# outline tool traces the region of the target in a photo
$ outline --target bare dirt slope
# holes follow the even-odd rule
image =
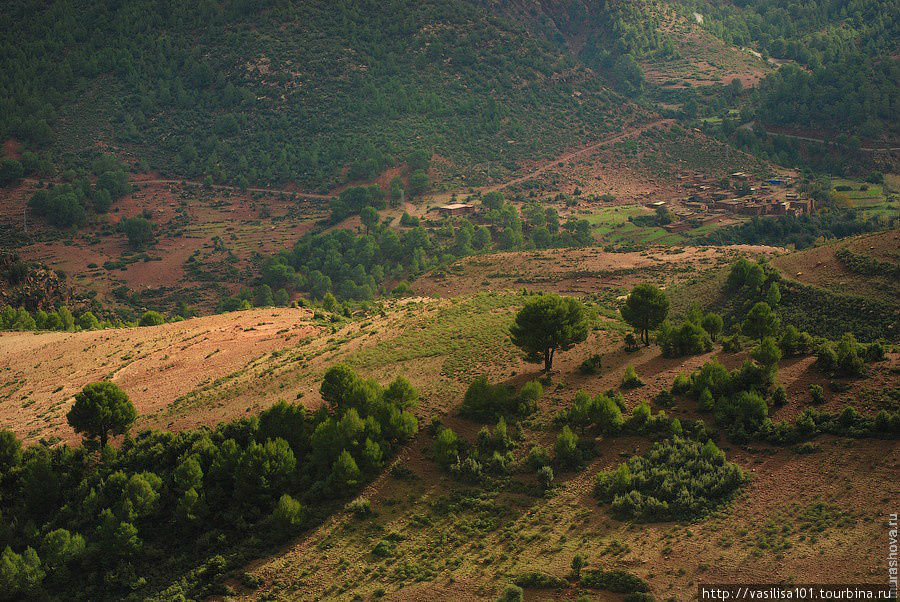
[[[142,416],[139,426],[164,426],[146,421],[146,416],[158,411],[190,391],[244,368],[259,357],[284,348],[303,338],[315,335],[321,329],[311,322],[312,312],[302,309],[261,309],[211,316],[157,326],[72,333],[0,332],[0,414],[3,426],[11,428],[27,442],[41,437],[73,440],[75,436],[66,424],[65,415],[73,400],[73,395],[86,384],[103,379],[110,379],[127,391]]]

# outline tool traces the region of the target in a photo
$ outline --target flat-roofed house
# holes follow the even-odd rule
[[[464,203],[454,203],[442,206],[437,208],[441,214],[449,216],[464,215],[472,213],[475,209],[475,205]]]

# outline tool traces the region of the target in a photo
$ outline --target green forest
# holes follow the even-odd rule
[[[96,152],[91,141],[99,137],[127,149],[145,167],[184,177],[212,176],[216,182],[268,185],[291,180],[313,189],[326,189],[349,179],[370,178],[388,166],[402,162],[411,151],[436,149],[453,160],[453,169],[482,165],[488,177],[512,169],[520,158],[550,155],[581,137],[595,136],[620,124],[613,109],[620,101],[560,50],[467,0],[414,2],[410,0],[310,2],[228,0],[184,3],[173,0],[103,0],[85,5],[59,0],[48,3],[14,0],[4,5],[5,25],[0,32],[0,137],[12,136],[63,165],[86,165]]]

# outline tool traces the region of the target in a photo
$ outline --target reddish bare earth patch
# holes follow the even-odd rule
[[[297,340],[315,335],[320,329],[311,323],[311,312],[303,309],[261,309],[211,316],[157,326],[72,333],[0,333],[0,361],[2,380],[0,408],[1,422],[27,442],[42,437],[59,437],[68,442],[78,438],[66,424],[65,414],[73,400],[72,396],[86,384],[108,378],[128,392],[140,415],[139,428],[163,426],[146,417],[164,408],[184,394],[243,368],[259,357],[287,347]]]

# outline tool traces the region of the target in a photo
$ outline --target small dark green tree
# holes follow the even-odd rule
[[[131,247],[135,249],[143,249],[151,243],[153,239],[153,227],[150,221],[140,215],[136,217],[123,219],[120,223],[120,228],[125,234]]]
[[[125,392],[113,382],[103,381],[86,385],[75,397],[75,402],[67,414],[68,424],[77,432],[83,434],[86,440],[91,441],[99,439],[101,446],[105,446],[110,435],[117,435],[125,433],[136,419],[136,411]]]
[[[510,330],[513,344],[525,351],[530,362],[544,362],[544,371],[551,370],[555,352],[559,349],[565,351],[588,338],[588,314],[583,304],[578,300],[553,294],[543,294],[532,299],[519,311]]]
[[[373,227],[378,223],[379,217],[378,211],[374,207],[366,206],[360,212],[360,218],[366,230],[367,235]]]
[[[768,303],[760,301],[756,303],[748,313],[742,325],[743,333],[752,338],[759,340],[769,336],[774,336],[777,332],[780,325],[780,321],[777,316]]]
[[[413,172],[409,179],[409,192],[411,197],[419,196],[425,193],[429,187],[429,179],[427,173],[423,170],[418,170]]]
[[[10,430],[4,429],[0,429],[0,477],[4,474],[21,463],[22,458],[21,445],[15,434]]]
[[[658,287],[648,284],[641,284],[634,287],[626,300],[625,304],[621,309],[621,313],[626,322],[638,331],[645,345],[649,347],[650,341],[649,332],[661,324],[668,314],[669,306],[668,297]]]
[[[572,559],[571,563],[572,577],[576,581],[580,578],[582,569],[586,564],[584,557],[580,554],[576,554]]]

